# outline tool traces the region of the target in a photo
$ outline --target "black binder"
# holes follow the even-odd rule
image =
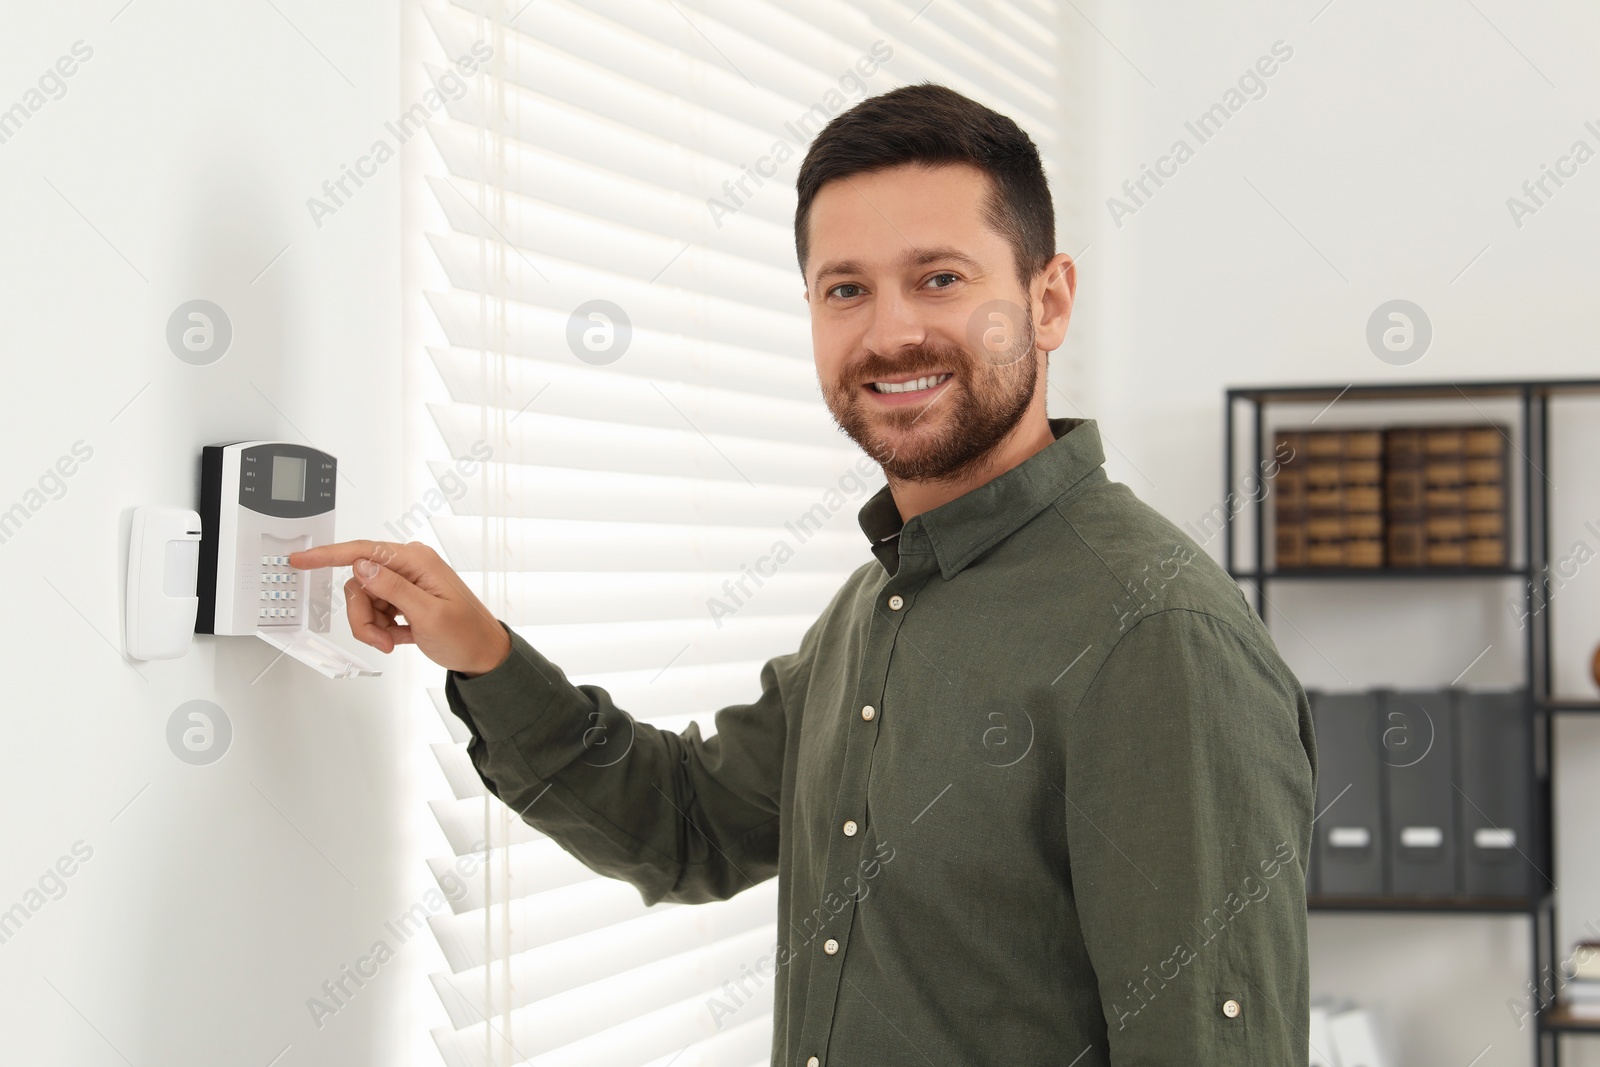
[[[1385,830],[1381,818],[1377,702],[1372,693],[1328,694],[1310,693],[1319,760],[1317,808],[1311,864],[1317,869],[1316,891],[1323,896],[1376,895],[1384,891]]]
[[[1534,794],[1531,724],[1524,691],[1464,693],[1456,694],[1456,720],[1458,744],[1457,806],[1463,894],[1478,896],[1529,896],[1537,892],[1545,880],[1535,865],[1541,852],[1536,848],[1530,803]]]
[[[1379,750],[1387,803],[1388,893],[1399,896],[1449,896],[1458,893],[1453,700],[1448,690],[1402,692],[1384,691],[1379,697],[1381,720]]]

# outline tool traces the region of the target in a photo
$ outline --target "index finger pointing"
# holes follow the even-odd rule
[[[291,553],[288,558],[290,566],[300,569],[314,569],[338,566],[352,566],[356,560],[367,558],[382,563],[396,557],[401,546],[395,543],[367,540],[352,540],[319,546]]]

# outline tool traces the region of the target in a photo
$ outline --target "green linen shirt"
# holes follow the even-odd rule
[[[1318,763],[1306,696],[1235,583],[1182,531],[1104,474],[1102,444],[1093,420],[1050,419],[1054,443],[984,485],[903,523],[886,486],[858,514],[875,558],[854,570],[794,650],[764,663],[758,699],[715,712],[716,734],[665,732],[633,719],[599,686],[577,684],[508,627],[513,653],[482,676],[446,675],[447,703],[472,731],[468,754],[490,791],[595,871],[633,883],[648,903],[716,901],[778,876],[778,943],[758,971],[775,982],[772,1064],[793,1067],[1200,1065],[1302,1067],[1307,1061],[1309,1004],[1305,880]],[[633,737],[623,758],[585,759],[597,738]]]

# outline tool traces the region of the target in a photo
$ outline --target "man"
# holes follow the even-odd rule
[[[1185,534],[1106,477],[1095,423],[1046,417],[1046,358],[1064,339],[1075,291],[1074,263],[1055,249],[1051,198],[1034,143],[1010,120],[946,88],[922,84],[871,98],[833,120],[812,143],[799,175],[796,239],[822,392],[838,426],[883,467],[888,484],[859,510],[874,558],[855,570],[793,651],[765,663],[758,700],[718,711],[716,735],[666,733],[632,720],[601,687],[572,685],[559,668],[494,618],[426,546],[354,542],[297,553],[295,566],[355,565],[347,591],[352,632],[384,652],[409,641],[445,668],[448,705],[473,731],[468,753],[491,791],[596,871],[632,882],[649,902],[721,900],[775,874],[780,880],[773,1063],[797,1067],[915,1065],[1303,1065],[1309,1056],[1305,875],[1317,763],[1306,697],[1234,583]],[[597,736],[635,738],[624,758],[584,759]]]

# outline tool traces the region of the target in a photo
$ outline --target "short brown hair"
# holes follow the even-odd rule
[[[1012,245],[1018,277],[1025,288],[1056,254],[1053,202],[1036,145],[1014,120],[942,85],[926,83],[898,88],[867,99],[832,119],[811,143],[798,174],[795,239],[798,263],[804,275],[809,252],[808,223],[811,206],[820,188],[827,182],[898,165],[968,163],[987,173],[993,187],[985,207],[986,221]]]

